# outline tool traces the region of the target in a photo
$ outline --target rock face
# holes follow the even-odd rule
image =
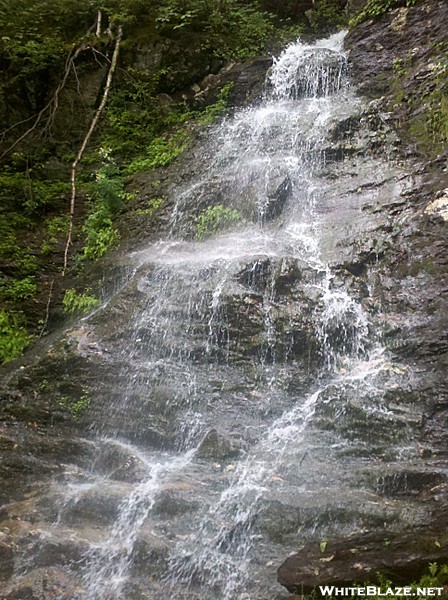
[[[341,540],[331,540],[322,552],[318,543],[309,546],[286,560],[278,570],[278,582],[291,592],[310,593],[320,586],[331,585],[350,588],[355,582],[373,582],[378,572],[398,585],[407,585],[419,579],[427,570],[427,566],[422,563],[422,552],[428,561],[444,564],[448,558],[448,540],[437,531],[431,532],[423,530],[401,535],[391,534],[367,534]]]
[[[317,85],[256,108],[239,112],[224,127],[200,136],[180,160],[165,171],[164,191],[170,192],[173,213],[164,225],[173,236],[135,249],[112,274],[116,284],[104,306],[48,343],[20,369],[11,369],[3,391],[0,446],[4,451],[0,551],[5,560],[0,573],[3,597],[105,597],[127,575],[130,598],[168,597],[173,588],[180,597],[203,598],[205,590],[237,599],[248,595],[275,597],[275,569],[293,551],[279,571],[279,581],[292,592],[366,576],[378,568],[403,579],[430,561],[447,559],[447,540],[435,529],[446,525],[446,405],[446,220],[433,202],[443,197],[448,184],[440,162],[425,166],[393,129],[394,119],[378,101],[364,102],[336,78],[346,78],[345,61],[336,50],[319,53]],[[237,209],[243,218],[234,228],[200,241],[192,239],[198,211],[219,206]],[[242,98],[261,88],[259,72],[271,63],[265,59],[240,76]],[[362,43],[351,34],[353,72],[361,73]],[[395,17],[366,25],[373,36]],[[143,176],[136,182],[147,195],[154,182]],[[331,112],[313,112],[320,102]],[[44,570],[52,582],[47,593]],[[318,545],[327,539],[324,553]]]
[[[370,234],[370,248],[361,241],[356,260],[344,260],[340,266],[358,279],[367,279],[373,286],[372,298],[380,299],[386,322],[383,340],[397,358],[401,358],[430,374],[431,383],[413,384],[407,394],[400,393],[395,400],[404,409],[407,403],[411,412],[415,395],[426,396],[427,409],[421,423],[419,441],[425,445],[430,438],[436,443],[431,449],[420,447],[421,454],[432,455],[436,462],[445,460],[448,391],[444,368],[447,358],[447,323],[448,256],[443,201],[447,184],[446,153],[441,153],[435,137],[432,146],[423,136],[428,106],[420,99],[440,87],[435,65],[444,57],[436,47],[446,41],[447,3],[429,0],[411,8],[399,8],[384,16],[358,25],[347,37],[350,68],[361,92],[374,99],[370,104],[374,109],[368,119],[379,119],[399,133],[394,143],[400,160],[407,156],[415,178],[400,200],[386,202],[382,209],[385,223]],[[412,494],[424,498],[431,512],[424,528],[401,526],[401,531],[389,531],[386,525],[382,533],[368,533],[343,539],[330,536],[323,554],[317,541],[304,543],[299,551],[287,559],[278,570],[278,581],[291,592],[306,593],[320,585],[352,585],[354,581],[374,580],[375,572],[380,572],[399,584],[408,584],[424,573],[429,562],[445,563],[448,558],[446,539],[439,535],[446,526],[446,482],[439,480],[436,472],[417,472],[383,475],[377,481],[377,490],[384,498]],[[335,133],[338,139],[353,139],[360,124],[351,118],[338,124]],[[369,138],[370,153],[381,148],[384,134]],[[382,127],[379,122],[375,131],[381,132]],[[414,127],[419,118],[422,128]]]
[[[414,170],[418,177],[405,204],[390,207],[390,230],[387,234],[389,246],[383,260],[383,291],[384,305],[390,315],[390,330],[387,336],[396,353],[413,357],[432,364],[441,372],[448,348],[446,334],[446,290],[448,286],[446,232],[446,224],[442,212],[431,209],[443,198],[448,181],[446,173],[446,152],[433,159],[439,148],[436,137],[432,147],[425,144],[420,132],[413,125],[418,113],[431,119],[430,108],[425,102],[418,107],[413,103],[419,98],[427,96],[425,89],[438,90],[440,79],[435,65],[444,58],[438,49],[446,38],[445,24],[448,18],[447,3],[430,0],[410,9],[397,9],[378,20],[361,24],[347,39],[351,67],[363,93],[382,97],[377,103],[378,109],[390,111],[383,116],[408,140],[418,144],[402,146],[405,155],[417,151]],[[420,316],[401,329],[399,314],[403,309]],[[408,104],[397,100],[397,91],[403,88]],[[442,377],[436,393],[444,394],[446,389]]]

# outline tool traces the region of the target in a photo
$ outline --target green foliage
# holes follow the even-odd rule
[[[228,12],[224,16],[217,13],[210,15],[210,24],[208,29],[211,33],[211,44],[215,44],[213,50],[215,55],[227,59],[241,59],[261,53],[267,40],[275,31],[269,14],[260,10],[256,2],[252,4],[241,4],[234,0],[225,3]],[[231,37],[224,35],[229,31],[233,32]],[[222,40],[216,40],[219,34]]]
[[[329,0],[322,0],[322,1],[314,4],[312,9],[307,14],[311,27],[315,32],[331,30],[336,28],[341,29],[347,25],[347,18],[344,12],[341,10],[340,5]]]
[[[87,389],[84,389],[82,395],[77,399],[73,399],[69,397],[64,396],[60,398],[59,405],[63,410],[68,411],[71,417],[74,421],[78,420],[80,416],[84,413],[89,409],[91,404],[91,400],[89,392]]]
[[[119,240],[119,234],[117,229],[113,227],[113,222],[104,208],[102,208],[90,214],[84,226],[83,231],[86,237],[85,244],[83,250],[84,257],[90,260],[95,260],[103,256],[112,248],[118,244]]]
[[[223,115],[226,111],[228,107],[229,98],[232,90],[234,86],[232,82],[222,87],[218,93],[215,103],[208,105],[202,113],[198,118],[198,124],[210,124],[214,122],[218,117]]]
[[[84,257],[90,260],[95,260],[103,256],[111,249],[119,243],[119,234],[117,229],[113,227],[112,221],[102,209],[93,213],[89,216],[83,229],[86,236],[86,242],[83,249]]]
[[[37,262],[36,258],[27,247],[20,245],[16,232],[20,228],[28,224],[28,220],[19,214],[13,212],[0,215],[0,260],[4,265],[8,265],[9,270],[23,276],[34,274],[37,269]]]
[[[349,22],[349,27],[352,28],[369,19],[375,19],[397,7],[404,6],[408,7],[413,6],[422,1],[423,0],[369,0],[360,13]]]
[[[159,69],[152,71],[147,69],[139,70],[129,66],[124,72],[124,79],[120,86],[111,95],[106,113],[106,128],[103,137],[103,145],[109,147],[114,155],[122,155],[127,156],[138,153],[147,145],[148,140],[157,135],[164,128],[164,123],[157,97],[157,90],[161,77],[167,74],[167,69]]]
[[[119,231],[114,227],[113,218],[122,207],[127,197],[124,187],[124,180],[112,157],[110,148],[100,148],[100,154],[103,160],[103,165],[97,173],[92,195],[90,200],[89,213],[82,230],[85,237],[83,252],[84,257],[90,260],[98,259],[119,242]]]
[[[196,219],[196,226],[195,239],[203,239],[215,233],[220,230],[224,229],[233,225],[240,220],[240,213],[235,209],[221,205],[217,205],[215,206],[211,206],[204,210]]]
[[[24,318],[22,314],[17,312],[7,311],[0,309],[0,363],[6,363],[21,355],[23,351],[29,343],[30,338],[24,325]]]
[[[274,29],[271,15],[261,10],[258,2],[243,4],[235,0],[192,0],[188,3],[181,0],[165,0],[160,3],[160,7],[156,19],[156,25],[161,35],[168,35],[172,32],[182,32],[186,30],[200,34],[203,40],[202,48],[208,50],[217,57],[226,59],[235,58],[242,58],[259,53]]]
[[[166,201],[162,198],[154,198],[146,201],[144,208],[138,208],[135,212],[140,215],[154,216],[163,205]]]
[[[411,591],[411,596],[417,596],[417,588],[441,587],[448,583],[448,565],[439,565],[435,562],[432,563],[429,563],[427,572],[417,581],[412,582],[405,587],[409,587]],[[364,588],[371,586],[379,587],[383,593],[383,595],[372,595],[368,596],[373,600],[384,600],[384,590],[390,588],[394,589],[396,587],[395,583],[380,573],[376,573],[376,580],[373,582],[364,582],[362,586],[357,583],[353,583],[353,587],[358,586]],[[336,600],[338,596],[334,597],[326,596],[331,600]],[[394,597],[393,595],[389,594],[388,597]]]
[[[35,277],[30,276],[22,279],[11,279],[8,281],[0,282],[0,299],[14,302],[31,298],[36,294],[36,284],[34,283]]]
[[[129,175],[156,168],[168,166],[171,163],[182,153],[189,143],[189,137],[188,132],[180,131],[166,139],[160,137],[153,139],[147,147],[144,156],[140,156],[134,159],[129,165],[126,171]]]
[[[61,216],[56,216],[48,220],[45,225],[45,230],[44,237],[41,249],[41,253],[45,255],[50,254],[65,237],[66,236],[69,224],[69,215],[65,215]]]
[[[79,293],[73,288],[72,288],[65,291],[64,297],[62,303],[64,312],[67,313],[74,314],[72,313],[86,314],[96,308],[100,305],[100,300],[92,294],[90,288],[85,290],[83,293]]]
[[[6,167],[0,175],[0,199],[23,209],[26,214],[31,214],[44,207],[48,207],[64,196],[70,188],[68,182],[38,179],[32,169],[28,169],[24,171],[16,171],[11,167]]]

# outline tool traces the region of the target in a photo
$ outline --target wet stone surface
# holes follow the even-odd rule
[[[2,496],[6,506],[0,514],[1,595],[6,598],[142,598],[149,592],[155,600],[164,600],[172,594],[193,600],[281,597],[282,589],[276,582],[276,569],[292,553],[279,572],[279,583],[292,592],[323,583],[350,582],[380,569],[401,578],[431,560],[446,560],[445,538],[435,547],[436,525],[446,524],[444,459],[446,451],[445,310],[446,258],[441,217],[424,211],[435,194],[436,183],[416,161],[404,160],[404,148],[378,106],[359,99],[349,84],[340,34],[316,47],[295,44],[273,66],[267,100],[234,116],[205,137],[166,174],[173,208],[171,236],[127,256],[127,276],[106,305],[62,334],[22,369],[12,371],[1,408]],[[232,229],[195,241],[193,224],[200,208],[222,203],[239,211],[243,219]],[[324,556],[318,546],[321,539],[329,539]],[[246,77],[255,90],[253,72]]]

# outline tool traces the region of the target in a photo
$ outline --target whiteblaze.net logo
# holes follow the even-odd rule
[[[367,597],[371,596],[384,597],[438,597],[443,595],[444,587],[389,587],[385,588],[375,586],[355,587],[320,586],[319,586],[321,596],[340,597],[348,597],[363,596]]]

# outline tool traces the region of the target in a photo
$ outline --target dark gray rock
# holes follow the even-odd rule
[[[372,581],[378,571],[395,583],[407,585],[421,576],[428,569],[428,562],[445,563],[448,558],[448,540],[446,535],[440,530],[432,532],[420,530],[405,534],[398,534],[389,532],[359,535],[343,540],[328,540],[323,553],[318,542],[314,542],[288,558],[278,570],[278,582],[291,592],[310,593],[320,585],[352,586],[354,582],[363,582]]]
[[[287,177],[277,185],[278,181],[273,184],[276,189],[268,194],[268,202],[263,208],[262,216],[266,221],[270,221],[280,216],[283,211],[287,201],[290,197],[292,192],[292,184],[290,179]]]
[[[216,430],[212,428],[206,435],[199,446],[197,452],[197,456],[200,458],[204,458],[218,460],[222,460],[232,458],[238,455],[240,449],[233,441],[227,438]]]
[[[0,539],[0,580],[7,580],[11,578],[14,572],[14,553],[12,545],[7,544]]]

